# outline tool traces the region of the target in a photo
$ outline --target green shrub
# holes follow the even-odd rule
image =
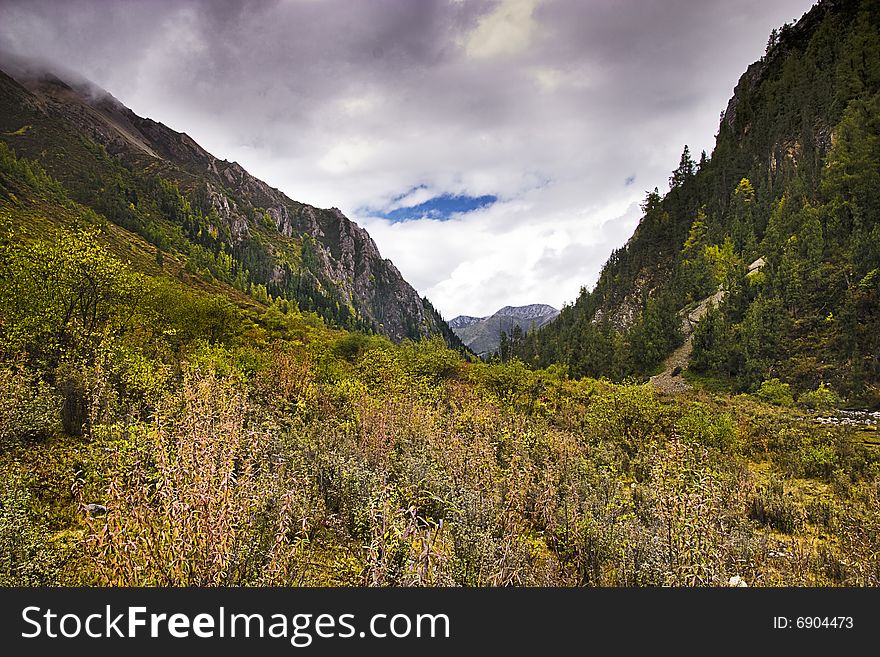
[[[369,347],[371,343],[370,337],[364,334],[356,332],[348,333],[336,340],[333,346],[333,352],[337,357],[348,361],[353,362],[365,352]]]
[[[7,474],[0,492],[0,586],[44,586],[56,584],[59,560],[51,541],[51,535],[45,525],[35,518],[32,496],[19,476]]]
[[[38,438],[47,434],[58,425],[61,400],[51,387],[34,374],[22,369],[7,367],[0,367],[0,451],[23,439]]]
[[[803,476],[828,478],[834,470],[838,462],[838,454],[837,445],[827,436],[822,437],[814,437],[804,445],[800,452],[800,464]]]
[[[649,386],[624,385],[613,387],[610,393],[595,397],[587,410],[587,429],[590,434],[590,438],[610,441],[619,445],[631,456],[644,447],[651,441],[661,436],[661,422],[663,418],[663,411],[653,388]]]
[[[719,412],[704,404],[693,404],[687,410],[676,422],[676,429],[680,437],[689,441],[695,441],[707,447],[713,447],[725,452],[737,452],[741,447],[738,434],[732,419],[728,414]]]
[[[440,336],[415,342],[406,341],[400,348],[400,353],[406,368],[414,375],[425,379],[432,383],[437,383],[454,375],[457,371],[462,359],[458,353],[448,348]]]
[[[779,379],[773,378],[762,382],[758,390],[754,393],[757,398],[765,402],[776,405],[789,406],[795,402],[789,385],[780,381]]]
[[[831,388],[822,383],[819,386],[816,390],[802,393],[798,398],[798,404],[804,407],[820,411],[828,411],[839,407],[842,403],[841,397]]]

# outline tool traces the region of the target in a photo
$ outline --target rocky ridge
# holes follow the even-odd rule
[[[24,155],[37,159],[55,177],[69,176],[61,156],[30,142],[33,132],[63,131],[99,145],[138,176],[171,179],[188,198],[202,198],[222,225],[209,227],[211,231],[228,230],[230,251],[235,255],[258,247],[264,252],[267,263],[253,280],[279,290],[289,289],[295,275],[329,306],[348,305],[355,317],[394,340],[449,333],[439,315],[405,280],[391,261],[383,258],[368,232],[346,217],[338,208],[321,209],[292,200],[279,190],[249,174],[239,163],[216,158],[189,136],[148,118],[140,117],[108,93],[85,82],[67,82],[53,74],[15,66],[15,79],[0,72],[0,89],[7,99],[3,112],[3,130],[16,131],[22,122],[39,127],[9,144]],[[313,255],[308,264],[289,265],[305,242]],[[275,230],[267,239],[260,238],[262,219],[268,219]]]

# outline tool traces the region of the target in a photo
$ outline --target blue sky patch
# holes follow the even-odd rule
[[[425,218],[442,221],[446,221],[454,214],[469,212],[489,206],[497,201],[497,196],[492,195],[475,196],[443,194],[413,206],[397,208],[389,211],[371,209],[369,213],[387,219],[395,223],[421,219]]]

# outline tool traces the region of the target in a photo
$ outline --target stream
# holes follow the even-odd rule
[[[857,430],[877,430],[880,423],[880,411],[854,410],[837,410],[832,413],[825,415],[820,415],[815,418],[815,421],[821,424],[847,427],[851,427]]]

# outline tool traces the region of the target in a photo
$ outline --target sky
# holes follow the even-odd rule
[[[0,49],[78,73],[105,89],[137,113],[186,133],[218,158],[234,161],[293,199],[320,207],[336,207],[369,231],[382,253],[448,320],[460,314],[486,316],[506,305],[545,303],[558,307],[573,302],[582,286],[591,288],[611,251],[623,245],[636,227],[645,193],[657,186],[664,193],[686,143],[696,158],[701,150],[712,151],[720,115],[745,67],[762,56],[770,30],[800,17],[813,4],[808,0],[287,0],[270,1],[194,0],[0,0]]]

